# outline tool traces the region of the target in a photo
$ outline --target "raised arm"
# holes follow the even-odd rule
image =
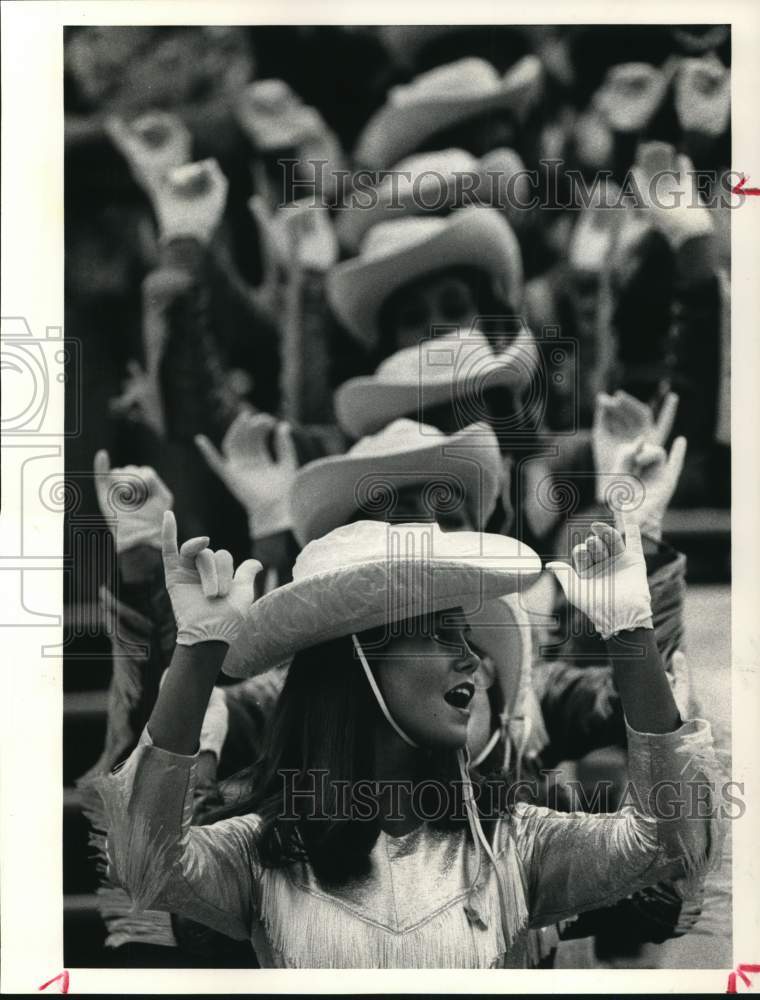
[[[560,813],[528,806],[518,806],[515,825],[518,847],[528,873],[533,926],[541,926],[586,910],[602,907],[663,879],[696,878],[717,855],[722,833],[714,784],[720,773],[709,725],[701,720],[682,722],[654,640],[650,602],[640,536],[636,524],[626,522],[626,544],[615,529],[599,523],[592,525],[593,534],[573,551],[574,566],[551,564],[571,602],[586,614],[605,639],[626,720],[631,781],[624,797],[625,806],[615,814]]]
[[[178,549],[174,516],[168,511],[164,518],[162,548],[167,585],[177,625],[177,646],[151,717],[135,750],[121,769],[96,781],[105,808],[109,875],[129,893],[136,907],[171,911],[196,920],[239,940],[250,934],[258,867],[255,844],[258,822],[255,816],[236,817],[208,827],[190,827],[199,739],[210,696],[229,643],[234,640],[253,595],[253,581],[261,565],[251,560],[242,564],[234,575],[230,553],[210,551],[207,538],[190,539]]]

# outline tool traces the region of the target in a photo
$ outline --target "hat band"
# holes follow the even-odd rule
[[[384,716],[390,725],[402,739],[406,743],[413,748],[419,749],[419,747],[402,729],[395,721],[392,716],[367,661],[364,653],[356,635],[352,633],[352,640],[366,676],[376,700]]]

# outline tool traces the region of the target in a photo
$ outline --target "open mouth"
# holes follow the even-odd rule
[[[470,682],[462,682],[444,694],[444,699],[451,705],[459,709],[467,709],[471,702],[475,692],[475,685]]]

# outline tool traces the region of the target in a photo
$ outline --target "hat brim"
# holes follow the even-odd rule
[[[480,397],[486,389],[524,385],[532,376],[537,360],[537,348],[531,334],[522,331],[509,349],[500,355],[494,355],[494,364],[486,374],[482,369],[463,372],[458,378],[447,381],[424,383],[418,379],[395,383],[383,381],[375,376],[362,376],[351,379],[339,386],[334,395],[334,406],[338,423],[345,432],[357,438],[374,433],[386,426],[394,419],[408,417],[429,423],[427,416],[432,408],[443,405],[452,405],[473,393]],[[471,414],[468,423],[477,419],[476,414]],[[463,417],[467,416],[467,407],[463,407]]]
[[[533,104],[541,92],[542,72],[540,61],[536,57],[528,56],[518,62],[501,82],[501,86],[489,94],[477,95],[448,94],[444,96],[428,94],[415,101],[400,105],[387,102],[373,115],[360,136],[353,157],[356,163],[364,167],[382,170],[387,169],[420,146],[438,131],[458,124],[472,117],[500,109],[516,108],[520,113]]]
[[[469,426],[443,440],[434,439],[388,454],[355,456],[350,454],[326,457],[310,463],[299,472],[291,493],[291,509],[294,533],[301,546],[346,523],[359,510],[375,509],[385,499],[389,488],[427,483],[437,476],[455,477],[462,487],[466,506],[475,526],[481,528],[492,512],[498,497],[502,472],[502,462],[496,439],[487,424],[481,422]]]
[[[479,206],[472,206],[455,211],[448,219],[445,227],[426,239],[381,258],[370,260],[356,257],[336,266],[328,273],[327,292],[332,308],[349,331],[369,348],[374,348],[379,340],[378,315],[382,303],[394,292],[409,282],[441,269],[456,266],[476,267],[491,275],[492,279],[504,286],[504,293],[509,305],[515,308],[520,306],[523,274],[520,250],[516,237],[497,209]]]
[[[420,553],[401,560],[378,558],[297,580],[271,591],[253,604],[239,634],[229,650],[223,666],[224,673],[236,677],[252,676],[288,661],[294,654],[320,643],[398,621],[460,606],[466,614],[476,614],[488,600],[517,591],[522,585],[531,583],[541,571],[540,559],[527,545],[500,535],[453,532],[436,538],[436,551],[427,555]],[[464,535],[477,539],[479,554],[463,558],[460,544]]]

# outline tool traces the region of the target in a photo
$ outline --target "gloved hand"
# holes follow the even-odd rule
[[[226,432],[220,453],[205,435],[196,435],[195,442],[208,464],[248,512],[251,538],[259,538],[289,530],[292,524],[290,505],[290,493],[297,471],[298,463],[289,425],[265,413],[253,414],[244,410],[235,419]],[[273,460],[267,446],[267,440],[273,428],[277,458]]]
[[[690,676],[686,659],[682,651],[678,650],[672,654],[670,668],[667,674],[671,689],[682,720],[688,719],[691,714],[691,689]]]
[[[623,446],[618,453],[620,477],[620,493],[617,498],[614,485],[607,492],[607,501],[617,514],[624,508],[629,518],[637,524],[642,534],[659,542],[662,536],[662,521],[678,482],[683,466],[687,444],[686,439],[681,436],[674,440],[669,456],[663,448],[640,437],[630,444]]]
[[[226,549],[215,552],[208,548],[209,537],[205,536],[187,540],[178,551],[176,519],[171,511],[166,511],[163,521],[162,540],[162,552],[167,586],[177,626],[177,645],[191,645],[207,641],[233,642],[254,599],[254,580],[262,566],[257,560],[245,560],[233,575],[233,559]]]
[[[598,395],[591,436],[593,456],[597,478],[596,482],[597,502],[607,503],[607,494],[614,479],[625,472],[626,447],[640,439],[662,447],[670,434],[680,398],[673,392],[668,393],[662,404],[656,421],[649,406],[622,390],[618,390],[613,397],[603,392]]]
[[[573,565],[558,561],[547,564],[557,578],[569,603],[585,614],[605,641],[621,631],[639,628],[653,629],[653,623],[646,567],[638,525],[623,516],[622,521],[625,531],[625,544],[620,533],[614,528],[601,522],[591,523],[592,532],[584,542],[575,546],[572,553]]]
[[[106,520],[116,519],[114,534],[117,554],[142,543],[161,549],[163,513],[173,505],[173,495],[152,467],[131,465],[121,468],[111,469],[108,451],[98,450],[94,460],[95,485],[99,506]]]
[[[115,416],[121,417],[129,421],[140,423],[151,430],[159,439],[163,439],[166,434],[163,400],[157,366],[152,364],[145,369],[135,359],[127,362],[127,377],[124,381],[121,395],[112,398],[109,402],[109,411]]]
[[[222,218],[227,198],[228,183],[215,158],[174,168],[169,172],[157,189],[154,202],[161,238],[165,241],[185,237],[195,238],[204,245],[210,241]]]
[[[104,123],[105,130],[116,147],[126,160],[134,177],[153,201],[165,179],[167,171],[190,162],[191,155],[192,137],[182,120],[176,116],[162,111],[151,111],[139,116],[128,123],[118,116],[110,116]]]
[[[702,203],[696,186],[694,166],[688,156],[677,154],[674,147],[662,142],[650,142],[639,145],[632,172],[636,187],[643,200],[643,206],[648,222],[662,233],[674,249],[678,250],[686,240],[698,236],[709,236],[715,231],[709,210]]]

